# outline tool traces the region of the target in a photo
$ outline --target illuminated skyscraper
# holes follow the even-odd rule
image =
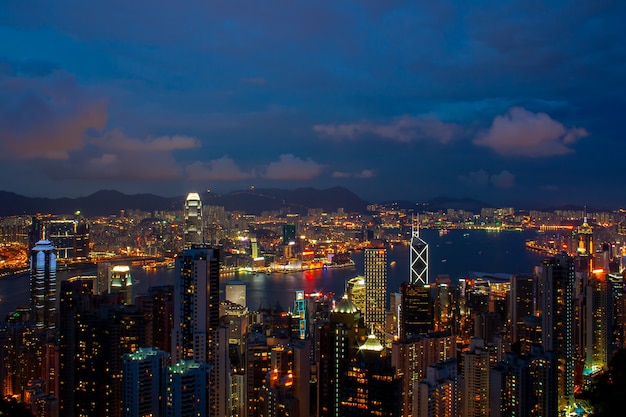
[[[199,194],[192,192],[187,195],[184,207],[184,215],[183,238],[184,248],[186,249],[190,248],[192,244],[200,244],[204,242],[203,235],[203,227],[202,204]]]
[[[190,249],[186,249],[177,257],[176,264],[178,272],[178,277],[175,282],[174,299],[174,326],[172,334],[172,363],[176,364],[183,360],[193,360],[201,364],[213,365],[209,370],[209,383],[208,388],[210,409],[207,415],[212,416],[216,415],[214,407],[218,407],[218,396],[221,391],[217,385],[217,369],[218,353],[220,348],[218,340],[219,312],[219,250],[205,245],[193,245]]]
[[[193,359],[201,363],[209,363],[213,359],[209,348],[219,323],[219,250],[200,245],[183,251],[177,258],[178,277],[175,282],[174,298],[175,302],[174,313],[174,328],[172,338],[172,352],[173,364],[182,360]]]
[[[462,369],[464,402],[463,400],[462,417],[483,417],[489,415],[489,409],[490,377],[489,373],[490,363],[489,352],[484,344],[484,340],[477,338],[471,338],[469,351],[463,353],[463,364]]]
[[[428,264],[429,258],[429,251],[428,244],[420,237],[419,230],[419,218],[413,217],[412,228],[410,258],[410,284],[420,284],[424,285],[429,283],[429,268]]]
[[[607,273],[601,270],[594,272],[587,285],[586,306],[586,348],[585,369],[588,371],[599,371],[607,368],[608,363],[612,356],[612,346],[611,342],[614,314],[613,293],[610,287],[611,282],[607,278]]]
[[[366,295],[365,296],[366,290],[365,280],[363,276],[357,276],[347,281],[346,290],[347,295],[349,300],[364,314],[366,305],[365,301]]]
[[[347,374],[350,359],[354,357],[358,347],[364,342],[366,334],[363,325],[362,313],[354,304],[344,297],[330,314],[330,320],[322,326],[320,333],[318,375],[318,416],[323,417],[338,417],[344,415],[340,412],[343,375]]]
[[[413,416],[426,417],[454,417],[458,415],[459,409],[458,398],[457,367],[457,362],[455,358],[450,360],[431,365],[427,369],[425,378],[419,382],[417,392],[416,399],[419,406]]]
[[[366,289],[366,294],[365,323],[368,329],[374,329],[374,333],[383,346],[385,342],[385,319],[386,307],[387,285],[387,251],[383,248],[369,248],[365,249],[364,260],[364,273]]]
[[[433,313],[431,297],[431,286],[419,283],[411,284],[404,283],[400,289],[402,297],[401,310],[399,319],[400,337],[402,339],[430,332],[434,330]]]
[[[57,257],[55,247],[47,240],[40,240],[31,251],[30,260],[30,296],[31,320],[37,329],[47,329],[52,330],[56,328],[57,313],[56,306],[56,263]]]
[[[395,417],[400,416],[400,402],[401,380],[396,374],[395,370],[391,365],[385,349],[374,334],[370,334],[365,342],[360,346],[355,355],[347,364],[347,371],[340,376],[339,415],[343,417],[361,416],[366,415],[372,416]]]
[[[532,276],[526,275],[511,275],[510,306],[509,310],[510,316],[510,324],[512,332],[512,342],[519,342],[525,318],[533,315],[534,311],[535,282]]]
[[[564,253],[543,262],[541,271],[542,305],[542,340],[544,351],[554,353],[557,362],[558,372],[558,410],[563,410],[573,402],[574,398],[574,312],[573,293],[575,277],[573,260]]]
[[[122,294],[123,304],[129,305],[134,303],[132,292],[132,279],[129,266],[125,265],[116,265],[111,269],[108,286],[108,290],[109,294],[117,293]]]

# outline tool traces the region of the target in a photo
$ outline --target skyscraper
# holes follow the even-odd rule
[[[431,297],[431,286],[418,283],[412,284],[403,283],[400,288],[402,299],[400,318],[399,317],[400,338],[402,339],[430,332],[434,330],[433,313]]]
[[[428,264],[429,256],[429,251],[428,244],[420,237],[419,230],[419,219],[415,217],[413,219],[412,226],[410,258],[410,284],[420,284],[424,285],[429,283],[429,268]]]
[[[213,359],[209,348],[219,323],[219,250],[203,245],[194,245],[194,247],[183,251],[176,260],[178,273],[178,277],[175,282],[174,328],[172,336],[172,353],[173,363],[183,360],[193,359],[201,363],[209,363]]]
[[[517,343],[520,339],[521,333],[524,326],[524,319],[529,316],[532,316],[534,312],[534,304],[535,286],[533,277],[528,275],[511,275],[510,306],[509,310],[510,316],[510,327],[512,331],[512,341]]]
[[[139,348],[136,352],[123,354],[123,368],[122,417],[158,416],[164,414],[164,401],[160,398],[165,392],[165,375],[168,356],[166,352],[153,348]]]
[[[207,370],[209,379],[207,387],[209,398],[208,403],[211,408],[207,415],[211,416],[215,415],[219,395],[221,391],[217,385],[217,369],[218,353],[220,349],[218,338],[219,314],[219,250],[205,245],[193,245],[178,256],[176,262],[178,277],[175,282],[174,297],[174,326],[172,334],[172,363],[177,364],[181,361],[187,361],[192,360],[202,365],[206,364],[211,365]]]
[[[463,353],[463,363],[462,370],[464,403],[463,401],[462,414],[463,417],[468,417],[489,416],[489,403],[490,383],[489,371],[490,363],[489,352],[485,345],[483,340],[479,338],[471,338],[469,351]]]
[[[364,254],[364,272],[366,291],[365,323],[368,329],[374,329],[374,333],[380,342],[385,345],[385,318],[386,306],[387,284],[387,251],[383,248],[367,248]]]
[[[564,253],[544,261],[541,268],[542,308],[542,339],[543,347],[546,352],[554,352],[558,370],[558,409],[562,410],[571,404],[574,398],[574,327],[573,294],[575,277],[573,260]]]
[[[187,195],[184,207],[184,215],[183,238],[184,248],[186,249],[190,248],[193,244],[200,244],[204,242],[203,235],[203,227],[202,204],[200,197],[198,193],[191,192]]]
[[[37,329],[47,329],[52,330],[56,328],[57,313],[56,306],[56,252],[54,247],[49,240],[40,240],[31,251],[30,262],[30,296],[31,320]]]
[[[129,266],[125,265],[117,265],[112,268],[110,278],[109,276],[108,290],[109,294],[117,293],[122,294],[123,304],[133,304],[134,302],[132,294],[132,279]]]

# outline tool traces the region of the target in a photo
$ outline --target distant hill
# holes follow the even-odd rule
[[[60,214],[71,214],[78,210],[87,216],[96,216],[116,214],[123,209],[136,209],[145,211],[182,209],[185,197],[163,197],[151,194],[142,194],[128,195],[114,190],[103,190],[85,197],[73,198],[32,198],[9,192],[0,191],[0,216],[43,213]],[[347,212],[364,212],[368,203],[362,200],[348,189],[335,187],[324,190],[310,188],[302,188],[293,190],[271,189],[261,189],[237,191],[225,194],[205,193],[201,197],[204,205],[213,205],[224,206],[227,211],[242,211],[252,214],[259,214],[264,211],[279,210],[284,207],[294,213],[306,213],[307,208],[320,208],[327,211],[334,211],[341,206]]]
[[[0,216],[43,213],[60,214],[71,214],[79,210],[86,216],[95,216],[117,214],[123,209],[137,209],[149,211],[158,210],[171,210],[176,207],[176,199],[169,198],[148,194],[127,195],[117,191],[109,190],[102,190],[85,197],[73,198],[36,198],[26,197],[15,193],[0,191]]]

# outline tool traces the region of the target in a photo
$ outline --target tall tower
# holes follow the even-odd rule
[[[544,261],[541,268],[542,304],[542,339],[543,347],[546,352],[554,352],[558,370],[558,405],[559,411],[563,410],[573,402],[574,396],[574,310],[573,293],[575,277],[573,260],[564,253],[553,258]]]
[[[216,416],[216,408],[219,402],[218,396],[226,387],[218,387],[217,372],[219,346],[218,336],[219,318],[219,250],[205,245],[192,245],[192,247],[183,251],[177,258],[176,264],[179,276],[175,282],[174,297],[174,325],[172,333],[172,363],[177,364],[183,361],[193,361],[204,366],[205,364],[214,365],[208,368],[208,379],[207,390],[209,397],[208,402],[209,408],[207,416]]]
[[[420,237],[419,230],[419,218],[415,216],[412,220],[412,226],[410,258],[410,284],[420,284],[424,285],[429,283],[429,268],[428,264],[429,252],[428,244]]]
[[[510,328],[512,331],[512,342],[518,342],[520,340],[525,318],[533,315],[534,311],[535,282],[532,276],[521,274],[519,275],[511,275],[510,283],[511,282],[509,302]]]
[[[39,240],[31,251],[30,262],[30,296],[31,320],[37,329],[45,329],[52,330],[56,328],[57,313],[56,306],[56,250],[49,240]]]
[[[186,249],[190,248],[194,244],[200,244],[204,242],[203,235],[202,203],[198,193],[191,192],[187,195],[184,207],[184,227],[183,231],[184,235],[183,237],[184,247]]]
[[[386,305],[387,283],[387,251],[383,248],[367,248],[364,254],[364,272],[366,291],[365,326],[369,329],[374,329],[374,333],[380,342],[385,345],[385,319]]]
[[[129,305],[130,304],[134,304],[132,293],[132,279],[129,266],[125,265],[117,265],[112,268],[110,278],[109,276],[108,290],[109,294],[118,293],[122,294],[123,298],[123,304]]]
[[[172,336],[172,364],[182,360],[193,359],[200,363],[209,363],[213,359],[209,351],[219,324],[219,250],[203,245],[197,245],[182,252],[177,259],[178,278],[175,283],[174,298],[175,302],[174,311],[174,328]]]

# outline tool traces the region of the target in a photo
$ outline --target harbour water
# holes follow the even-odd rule
[[[544,256],[526,249],[525,244],[526,240],[535,238],[535,231],[490,232],[481,230],[451,230],[447,233],[441,235],[438,230],[422,230],[421,236],[430,245],[430,272],[431,278],[444,274],[448,275],[454,280],[469,276],[472,272],[509,274],[518,273],[531,273],[532,269],[543,260]],[[355,264],[354,268],[323,269],[294,273],[274,273],[270,274],[256,273],[235,273],[222,276],[220,282],[222,289],[229,280],[238,279],[246,283],[248,307],[254,310],[279,304],[287,311],[293,306],[295,290],[303,290],[308,293],[319,292],[334,292],[338,298],[343,294],[346,280],[363,274],[363,251],[358,251],[351,254]],[[29,285],[28,274],[16,278],[0,280],[0,317],[4,318],[18,306],[28,304]],[[396,245],[388,250],[388,292],[398,291],[401,283],[407,281],[409,276],[409,247],[404,245]],[[173,284],[176,276],[175,269],[163,269],[145,270],[140,267],[132,267],[131,272],[135,282],[134,294],[145,293],[150,286]],[[94,270],[75,272],[58,272],[58,283],[72,276],[94,274]]]

